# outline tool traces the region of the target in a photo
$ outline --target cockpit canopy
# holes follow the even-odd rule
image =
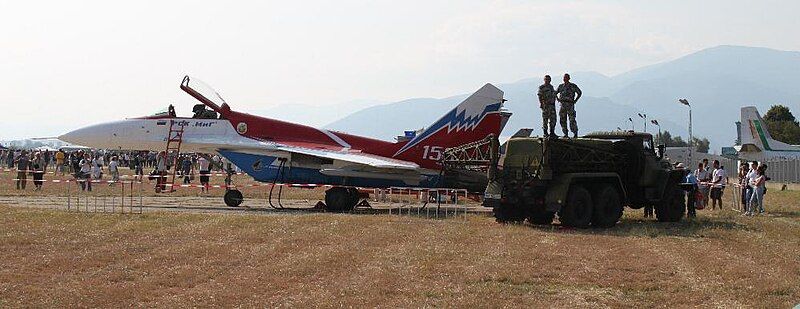
[[[202,103],[194,105],[192,110],[193,114],[192,118],[199,119],[225,119],[227,114],[230,112],[230,108],[223,98],[213,89],[202,81],[185,76],[181,83],[180,88]],[[143,118],[177,118],[174,105],[170,104],[169,106],[151,115]],[[210,110],[206,109],[207,106]]]

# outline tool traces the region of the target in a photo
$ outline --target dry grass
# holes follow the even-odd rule
[[[703,210],[696,221],[662,225],[642,218],[639,212],[628,211],[619,227],[607,230],[573,230],[523,225],[497,225],[490,217],[475,215],[467,220],[437,220],[381,215],[351,215],[286,213],[266,216],[219,214],[155,213],[134,216],[71,213],[0,206],[0,307],[150,306],[171,307],[207,306],[378,307],[416,307],[425,306],[458,307],[656,307],[686,307],[700,305],[712,307],[790,307],[800,302],[800,192],[770,192],[767,196],[771,216],[748,218],[731,211],[717,212]]]

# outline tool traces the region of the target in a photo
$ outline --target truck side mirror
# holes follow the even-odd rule
[[[665,150],[666,146],[663,144],[661,144],[657,146],[658,152],[658,156],[659,160],[663,160],[665,152]]]

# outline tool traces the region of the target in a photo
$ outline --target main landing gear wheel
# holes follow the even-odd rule
[[[242,193],[238,190],[233,189],[227,191],[224,196],[224,201],[227,206],[232,207],[238,207],[243,201],[243,197]]]
[[[325,191],[325,198],[326,210],[334,212],[346,212],[351,210],[355,207],[359,200],[359,196],[358,191],[354,188],[335,187]]]

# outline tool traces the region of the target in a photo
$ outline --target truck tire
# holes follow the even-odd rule
[[[655,206],[655,214],[658,221],[663,222],[677,222],[681,220],[684,215],[686,209],[683,190],[679,189],[673,189],[673,193],[666,195],[662,201]]]
[[[591,222],[592,226],[604,228],[613,227],[619,220],[623,212],[623,206],[621,202],[619,193],[615,187],[610,185],[600,186],[596,191],[593,199],[594,203],[594,208],[592,212],[592,217]]]
[[[573,185],[569,190],[566,203],[559,212],[559,218],[562,225],[570,227],[585,228],[589,226],[592,218],[593,205],[591,195],[582,185]]]
[[[517,205],[509,203],[502,203],[492,209],[497,223],[516,223],[521,222],[525,220],[524,212],[521,207],[518,207]]]
[[[531,224],[540,225],[547,225],[552,224],[556,213],[540,209],[536,210],[532,210],[528,215],[528,220]]]

